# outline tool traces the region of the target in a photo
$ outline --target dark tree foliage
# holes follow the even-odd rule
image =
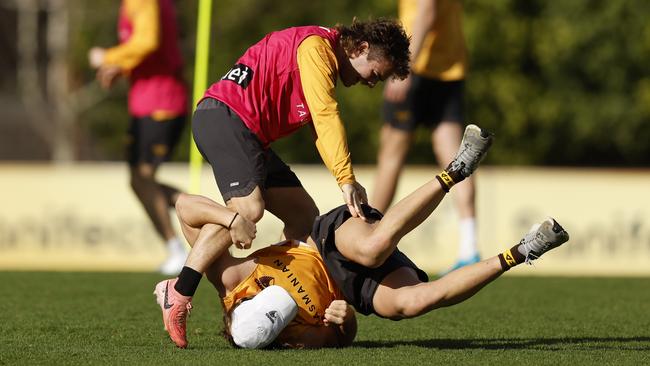
[[[650,53],[650,2],[642,0],[605,1],[599,0],[545,1],[541,0],[466,0],[464,25],[470,58],[470,71],[467,81],[466,117],[468,122],[476,123],[495,132],[497,140],[487,160],[491,164],[621,166],[649,166],[650,162]],[[362,19],[396,15],[396,1],[358,0],[303,1],[285,0],[213,1],[210,80],[218,80],[246,48],[271,31],[295,25],[349,23],[354,16]],[[337,91],[354,163],[374,163],[381,117],[381,86],[371,90],[362,85],[347,89],[342,87]],[[77,1],[71,56],[73,73],[80,84],[91,79],[92,74],[85,63],[85,52],[93,44],[111,45],[115,40],[115,0]],[[122,134],[127,122],[124,97],[115,92],[112,97],[83,116],[83,123],[96,141],[96,158],[120,159]],[[274,144],[274,148],[287,162],[302,163],[319,162],[309,129],[305,129],[294,136]],[[178,2],[188,82],[193,78],[195,22],[197,0]],[[433,163],[428,131],[421,130],[409,159],[413,163]],[[175,158],[187,159],[188,139],[187,135]]]

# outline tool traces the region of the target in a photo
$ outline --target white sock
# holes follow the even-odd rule
[[[460,220],[459,229],[459,236],[460,240],[459,245],[458,260],[463,261],[469,260],[478,254],[476,232],[476,221],[474,217],[466,218]]]
[[[187,250],[184,243],[177,237],[168,240],[166,244],[167,250],[170,255],[185,255],[187,254]]]

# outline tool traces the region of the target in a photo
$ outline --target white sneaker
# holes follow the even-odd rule
[[[526,264],[538,258],[546,252],[561,245],[569,240],[569,235],[557,221],[550,217],[541,223],[533,225],[530,231],[521,239],[520,244],[517,249],[520,253],[526,257]]]
[[[466,127],[458,152],[452,161],[446,169],[449,173],[458,171],[465,178],[469,177],[476,169],[481,161],[485,156],[493,141],[493,135],[489,132],[480,128],[475,125],[471,124]]]
[[[185,263],[187,258],[187,253],[181,252],[174,252],[169,254],[167,258],[159,267],[158,271],[162,274],[168,276],[175,276],[179,274]]]

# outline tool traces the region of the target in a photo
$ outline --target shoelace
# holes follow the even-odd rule
[[[526,258],[524,263],[529,265],[534,266],[534,262],[538,260],[540,257],[533,254],[529,252],[529,253]]]
[[[467,165],[464,161],[476,161],[480,160],[482,154],[480,150],[476,150],[472,149],[472,144],[467,142],[462,145],[462,149],[458,152],[457,158],[452,161],[452,170],[458,170],[462,171]],[[472,171],[468,172],[468,175],[472,173],[474,169],[470,167]]]
[[[189,317],[191,313],[191,309],[193,308],[191,302],[189,302],[185,305],[185,309],[177,312],[175,316],[175,320],[176,324],[181,325],[183,325],[186,321],[187,317]]]
[[[527,255],[525,261],[526,264],[533,265],[533,261],[538,260],[541,255],[546,252],[552,243],[547,241],[544,241],[542,246],[539,251],[541,254],[539,255],[534,254],[532,249],[531,243],[537,239],[538,231],[535,231],[532,236],[528,238],[529,234],[525,236],[519,244],[523,244],[527,251]]]
[[[452,161],[451,166],[452,170],[458,171],[465,167],[465,163],[462,161],[466,152],[470,147],[470,143],[466,143],[464,144],[463,144],[461,149],[458,153],[455,159]]]

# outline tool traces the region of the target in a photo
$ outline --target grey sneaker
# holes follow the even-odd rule
[[[493,139],[493,135],[487,131],[482,129],[475,125],[471,124],[466,127],[458,153],[446,169],[448,173],[457,172],[465,179],[472,174],[486,154],[492,143]]]
[[[538,258],[546,252],[561,245],[569,240],[569,235],[557,221],[550,217],[539,224],[535,224],[527,234],[521,240],[517,249],[520,253],[526,257],[526,264]]]

